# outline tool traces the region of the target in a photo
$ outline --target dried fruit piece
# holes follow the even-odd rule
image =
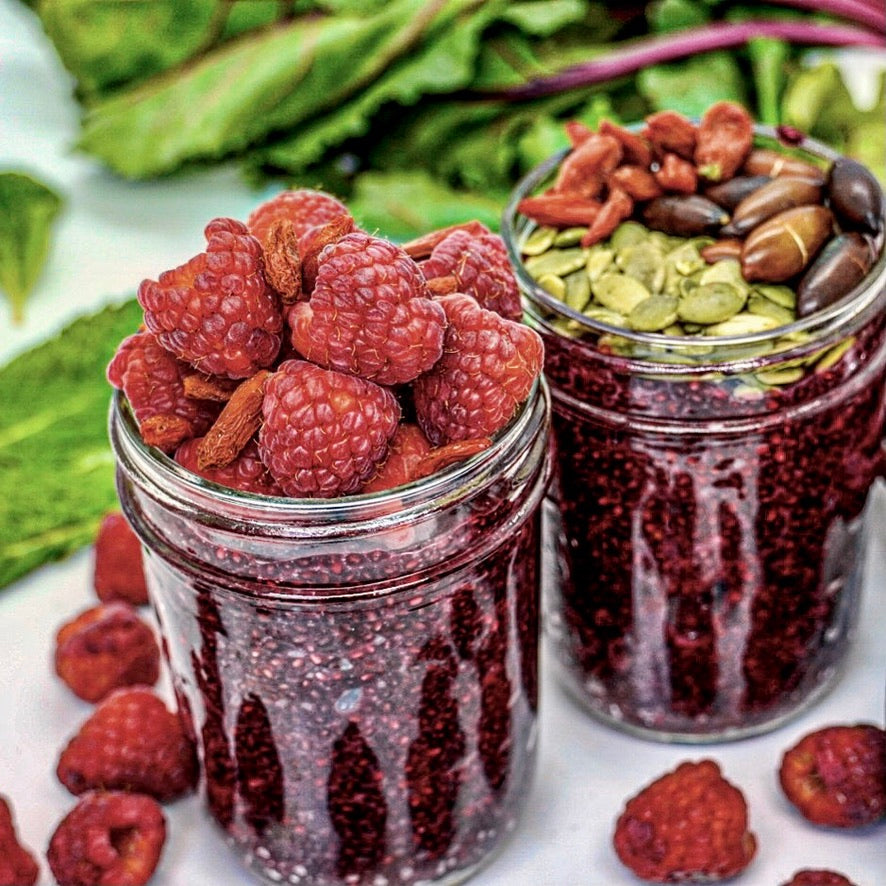
[[[422,260],[429,257],[436,246],[453,233],[457,231],[462,231],[477,237],[490,233],[489,228],[478,220],[471,220],[466,222],[451,225],[420,236],[402,245],[403,250],[412,258],[417,261]]]
[[[469,296],[458,293],[439,298],[448,321],[442,357],[432,369],[418,378],[413,385],[417,421],[433,445],[493,435],[507,424],[527,397],[541,369],[543,350],[541,339],[535,331],[482,308]]]
[[[391,441],[386,459],[379,467],[376,473],[360,490],[365,493],[376,492],[391,489],[416,479],[416,468],[421,461],[431,450],[431,445],[421,428],[413,423],[403,422],[398,427]]]
[[[118,689],[102,700],[61,752],[56,771],[59,781],[76,796],[93,789],[121,790],[150,795],[160,802],[168,802],[192,791],[196,783],[198,768],[194,744],[184,730],[179,716],[169,711],[164,702],[147,687]]]
[[[75,807],[63,818],[52,835],[47,852],[48,863],[58,883],[64,886],[144,886],[151,878],[158,864],[166,838],[166,825],[161,807],[153,798],[138,794],[92,791],[83,795]]]
[[[688,118],[677,112],[669,110],[664,110],[652,114],[646,117],[643,135],[652,145],[660,155],[670,152],[674,153],[687,160],[693,160],[696,144],[696,127]]]
[[[265,280],[262,246],[242,223],[229,218],[216,218],[205,227],[206,249],[179,267],[163,272],[157,281],[147,279],[139,286],[138,295],[148,329],[155,333],[160,344],[176,356],[204,373],[235,378],[245,378],[270,365],[280,350],[283,322],[278,299]]]
[[[886,817],[886,731],[872,724],[830,726],[807,734],[784,754],[779,771],[779,779],[786,796],[804,817],[815,824],[838,828],[856,828],[872,824]]]
[[[654,174],[654,179],[663,190],[675,193],[691,194],[696,192],[698,181],[698,174],[694,165],[689,161],[672,152],[664,153],[659,167]]]
[[[742,792],[723,777],[718,764],[711,760],[682,763],[673,771],[662,776],[629,800],[617,821],[613,841],[618,858],[641,879],[661,883],[688,882],[713,882],[735,876],[746,868],[756,853],[756,839],[748,829],[747,805]]]
[[[301,256],[298,238],[293,223],[288,219],[282,219],[272,224],[262,244],[265,258],[265,276],[268,283],[279,294],[282,304],[292,304],[302,296]]]
[[[192,399],[203,399],[225,403],[239,384],[239,379],[220,378],[216,376],[209,376],[199,372],[189,372],[182,378],[185,396]]]
[[[585,199],[597,198],[603,190],[610,174],[618,165],[622,157],[622,147],[615,137],[593,133],[580,143],[565,157],[560,165],[552,191],[561,194],[567,194]]]
[[[314,497],[333,497],[355,492],[374,474],[385,458],[400,417],[400,407],[390,391],[364,379],[320,367],[302,360],[284,361],[266,383],[263,410],[264,421],[259,434],[259,447],[262,459],[287,495]]]
[[[152,630],[131,605],[119,601],[99,605],[85,610],[61,627],[56,636],[54,661],[56,673],[78,697],[90,702],[97,702],[118,687],[140,684],[153,685],[159,677],[160,652]]]
[[[833,871],[822,869],[804,869],[796,871],[791,880],[781,885],[784,886],[855,886],[848,878],[843,875]]]
[[[653,156],[651,147],[647,140],[641,135],[618,125],[609,120],[604,118],[598,126],[598,130],[601,134],[610,136],[616,139],[622,147],[622,158],[625,163],[647,168],[652,164]]]
[[[316,282],[319,266],[320,257],[326,247],[336,243],[347,234],[354,232],[356,228],[352,219],[348,216],[335,219],[311,229],[303,236],[300,243],[301,263],[301,282],[302,294],[306,299],[313,292]]]
[[[183,379],[190,372],[190,368],[167,351],[152,333],[140,332],[126,338],[119,346],[107,369],[107,378],[114,387],[123,391],[139,426],[140,433],[145,443],[171,453],[180,442],[188,437],[205,433],[219,412],[219,407],[211,402],[193,399],[186,394]]]
[[[579,198],[569,194],[548,193],[541,195],[522,199],[517,207],[519,212],[541,225],[564,226],[589,226],[599,213],[602,204],[599,200]]]
[[[292,224],[294,232],[299,240],[312,228],[346,217],[350,219],[351,215],[347,207],[335,197],[323,191],[311,189],[294,189],[280,192],[260,205],[249,215],[246,225],[252,235],[264,243],[272,227],[282,220],[288,221]]]
[[[221,468],[201,468],[198,463],[198,450],[203,438],[197,437],[186,441],[179,446],[175,453],[175,460],[185,468],[207,480],[229,488],[252,493],[273,496],[283,496],[283,491],[274,479],[261,459],[255,440],[250,440],[230,463]]]
[[[592,245],[605,239],[617,228],[619,224],[631,215],[634,204],[632,199],[623,191],[615,187],[610,187],[609,193],[598,214],[582,237],[580,242],[583,247]]]
[[[0,882],[6,886],[33,886],[37,881],[39,874],[39,867],[34,857],[19,841],[9,802],[4,796],[0,794]]]
[[[731,178],[743,165],[751,152],[753,141],[753,121],[747,109],[734,102],[721,101],[713,104],[703,114],[697,130],[696,145],[693,158],[700,175],[710,181],[722,181]]]
[[[135,606],[144,605],[149,601],[143,566],[141,544],[124,515],[118,510],[105,515],[101,521],[94,545],[93,585],[99,599],[103,602],[122,600]]]
[[[519,291],[503,240],[497,234],[487,233],[477,235],[458,229],[435,246],[430,257],[420,266],[423,275],[432,287],[433,279],[449,276],[453,278],[454,288],[448,291],[456,291],[472,295],[482,307],[492,310],[509,319],[518,320],[522,315],[522,310]]]
[[[623,165],[614,170],[609,180],[635,201],[646,201],[662,195],[663,187],[654,174],[644,167],[637,165]]]

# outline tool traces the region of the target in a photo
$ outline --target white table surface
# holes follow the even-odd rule
[[[611,850],[612,826],[627,797],[681,760],[713,756],[749,799],[752,828],[759,840],[758,857],[737,883],[753,886],[778,886],[800,867],[821,866],[840,870],[861,886],[886,885],[886,824],[854,834],[822,830],[805,823],[782,798],[774,775],[783,751],[807,731],[836,722],[883,722],[886,662],[886,489],[878,487],[872,496],[869,562],[860,632],[846,674],[837,689],[800,718],[768,735],[734,743],[695,747],[662,745],[628,737],[593,721],[566,700],[548,676],[544,680],[539,774],[521,825],[500,856],[470,882],[479,886],[637,886]],[[0,363],[52,334],[75,316],[133,292],[139,281],[183,260],[201,247],[204,222],[219,214],[244,218],[260,199],[241,182],[233,169],[219,169],[162,182],[136,184],[119,181],[71,148],[77,130],[78,110],[70,95],[71,83],[29,11],[11,0],[0,0],[0,168],[25,168],[63,191],[68,201],[56,229],[53,252],[21,327],[12,327],[7,304],[0,305]],[[74,697],[51,672],[53,634],[60,624],[96,601],[91,590],[91,552],[83,551],[64,562],[44,567],[0,593],[0,792],[12,798],[22,841],[40,857],[42,886],[53,882],[42,856],[52,830],[75,802],[54,776],[58,751],[92,708]],[[160,886],[247,886],[253,881],[222,846],[194,796],[167,806],[169,837],[153,885]]]

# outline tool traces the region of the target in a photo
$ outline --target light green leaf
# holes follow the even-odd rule
[[[771,125],[778,125],[781,121],[780,108],[780,98],[785,85],[785,67],[790,54],[790,47],[783,41],[770,38],[756,38],[748,42],[748,52],[751,62],[756,93],[756,117],[759,122]]]
[[[0,289],[4,290],[11,303],[13,323],[23,322],[25,303],[42,271],[49,251],[52,224],[62,205],[62,198],[51,188],[27,174],[12,172],[0,173]]]

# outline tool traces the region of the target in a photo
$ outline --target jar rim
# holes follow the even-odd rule
[[[546,424],[550,399],[546,380],[540,375],[517,413],[495,437],[488,448],[424,478],[386,490],[329,498],[303,498],[265,495],[233,489],[203,478],[179,464],[170,456],[142,441],[134,416],[122,391],[116,390],[110,401],[109,434],[117,461],[133,476],[148,476],[152,487],[161,491],[168,502],[210,513],[223,520],[230,517],[233,522],[273,534],[290,527],[310,525],[318,536],[341,534],[343,525],[372,524],[379,527],[407,522],[416,511],[436,507],[447,507],[486,483],[501,460],[520,451],[524,434],[536,424]]]
[[[526,300],[578,325],[584,331],[597,334],[616,335],[634,344],[653,349],[679,351],[698,344],[697,338],[636,331],[606,323],[589,317],[570,307],[543,288],[529,275],[519,250],[520,237],[518,204],[525,197],[531,194],[556,168],[571,149],[567,147],[556,153],[530,171],[517,183],[502,213],[501,232],[515,276]],[[841,327],[864,315],[873,304],[886,293],[886,248],[881,234],[879,255],[864,280],[834,303],[821,310],[787,324],[765,331],[739,335],[711,337],[704,342],[726,351],[773,342],[786,336],[807,334],[815,330],[824,330],[824,334],[833,327]],[[780,137],[776,128],[757,124],[754,128],[756,137],[801,151],[814,158],[832,163],[842,155],[819,141],[805,136],[799,143],[786,144]],[[678,371],[670,364],[644,357],[640,359],[621,358],[625,363],[661,366],[664,373]],[[721,368],[734,362],[727,358],[700,362],[696,367],[701,371],[708,371],[713,367]],[[886,208],[882,219],[886,231]],[[685,374],[687,367],[683,366],[678,369]],[[636,129],[639,124],[628,128]]]

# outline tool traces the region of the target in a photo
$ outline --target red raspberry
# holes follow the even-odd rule
[[[175,459],[182,466],[207,480],[230,488],[252,493],[270,496],[284,496],[283,490],[274,479],[261,459],[256,441],[251,440],[231,463],[223,467],[202,469],[198,466],[197,451],[203,437],[186,441],[176,450]]]
[[[387,457],[376,473],[362,488],[361,492],[368,493],[392,489],[415,479],[417,466],[431,450],[431,446],[423,432],[417,425],[405,422],[400,425],[391,441]]]
[[[6,886],[32,886],[37,882],[39,867],[33,855],[19,843],[10,806],[6,798],[0,795],[0,882]]]
[[[493,435],[507,424],[527,397],[541,370],[543,355],[542,341],[535,331],[480,307],[472,297],[456,293],[439,299],[449,323],[445,335],[443,356],[431,370],[418,378],[413,386],[417,420],[430,441],[435,445]]]
[[[310,189],[298,189],[282,191],[256,208],[247,219],[247,227],[252,235],[264,243],[273,225],[282,220],[291,220],[296,236],[300,239],[313,227],[346,218],[351,220],[351,214],[346,206],[334,197],[322,191]]]
[[[152,798],[144,795],[119,792],[95,792],[85,793],[74,808],[60,822],[51,838],[47,852],[47,861],[60,886],[144,886],[151,878],[158,864],[166,837],[166,825],[161,806]]]
[[[102,604],[86,610],[60,628],[56,636],[55,669],[58,675],[78,697],[90,702],[97,702],[119,687],[138,684],[153,685],[159,677],[160,652],[152,630],[139,616],[132,606],[122,601]]]
[[[263,405],[264,420],[259,437],[259,448],[262,459],[285,492],[291,496],[333,497],[357,491],[376,471],[385,458],[400,418],[400,407],[390,391],[364,379],[325,369],[300,360],[284,361],[266,383]]]
[[[748,829],[747,805],[742,792],[723,777],[718,765],[712,759],[685,763],[650,784],[628,802],[617,822],[613,842],[619,859],[641,879],[661,883],[692,882],[713,882],[734,876],[746,868],[756,852],[756,839]]]
[[[784,754],[779,772],[780,783],[788,799],[807,820],[819,825],[840,828],[856,828],[872,824],[886,816],[886,731],[874,725],[857,724],[831,726],[809,733]]]
[[[481,306],[511,320],[520,320],[522,312],[519,290],[508,257],[507,250],[501,237],[490,232],[477,234],[457,229],[435,246],[430,256],[420,267],[432,290],[440,292],[461,292],[473,296]]]
[[[136,606],[148,603],[148,595],[143,566],[141,544],[123,513],[116,511],[105,515],[101,521],[94,545],[94,561],[93,584],[98,597],[103,603],[121,600]]]
[[[797,871],[789,882],[783,884],[783,886],[855,886],[850,880],[841,874],[829,870],[819,869],[804,869]]]
[[[145,312],[145,323],[163,347],[205,374],[245,379],[273,362],[280,348],[283,320],[277,297],[265,282],[262,246],[241,222],[218,217],[205,227],[207,249],[179,267],[161,274],[158,281],[146,280],[139,286],[138,299]]]
[[[119,790],[148,794],[163,803],[192,791],[196,782],[197,762],[194,745],[185,732],[179,717],[168,710],[163,701],[148,687],[134,687],[117,690],[103,699],[61,753],[56,772],[59,779],[72,793],[78,795],[92,789]]]
[[[297,302],[290,308],[287,319],[292,330],[292,344],[304,357],[327,368],[356,375],[387,386],[409,382],[431,367],[441,356],[445,321],[444,312],[432,299],[418,266],[401,248],[385,240],[360,232],[353,232],[328,245],[319,255],[317,276],[310,302]]]
[[[192,368],[178,360],[162,347],[155,336],[148,332],[141,332],[124,339],[108,366],[107,377],[113,386],[123,391],[132,409],[145,443],[171,453],[182,439],[204,433],[211,425],[221,408],[217,403],[189,398],[185,394],[183,378]]]

